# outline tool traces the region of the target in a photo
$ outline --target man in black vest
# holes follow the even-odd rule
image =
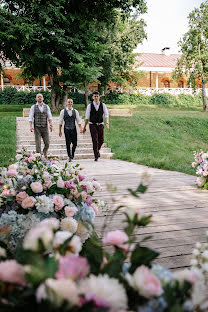
[[[44,143],[44,147],[43,152],[44,156],[47,157],[47,153],[49,146],[49,140],[48,123],[48,121],[51,133],[53,128],[52,123],[52,118],[51,111],[48,105],[44,104],[43,101],[44,100],[43,95],[39,93],[39,94],[36,95],[36,99],[37,103],[31,107],[30,111],[29,116],[30,131],[35,133],[35,137],[36,151],[37,153],[41,153],[41,136],[42,138]],[[34,129],[33,126],[33,122],[34,124]]]
[[[62,125],[64,120],[64,131],[68,156],[69,158],[70,163],[74,157],[75,150],[77,146],[77,132],[75,122],[76,121],[80,129],[80,133],[82,133],[81,122],[78,111],[72,107],[73,105],[73,100],[68,98],[67,103],[67,107],[60,112],[59,123],[59,135],[61,138],[62,134]],[[72,143],[72,152],[70,146]]]
[[[106,120],[106,127],[109,131],[109,118],[108,111],[106,105],[99,100],[99,93],[100,92],[97,91],[93,92],[93,102],[87,106],[85,123],[83,129],[83,133],[87,132],[86,131],[86,127],[89,120],[89,127],[92,139],[93,144],[93,148],[95,159],[96,162],[100,156],[100,150],[102,145],[104,141],[104,129],[103,114]]]

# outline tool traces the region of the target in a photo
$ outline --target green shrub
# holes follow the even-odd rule
[[[83,94],[76,92],[68,92],[68,98],[72,98],[75,105],[76,104],[83,104],[85,100],[84,98],[84,94]]]
[[[202,96],[200,95],[194,95],[196,96],[190,95],[181,94],[179,95],[178,96],[178,100],[179,106],[183,106],[187,107],[194,106],[202,106]]]
[[[24,91],[26,92],[21,91],[17,91],[17,89],[13,87],[8,87],[1,91],[0,92],[0,105],[8,105],[13,104],[24,105],[28,104],[30,105],[34,104],[36,100],[35,99],[37,94],[39,93],[43,94],[44,100],[45,103],[48,104],[50,103],[50,92],[46,91],[38,91],[32,92]]]
[[[157,93],[153,95],[152,95],[150,99],[150,104],[156,105],[169,106],[174,106],[178,104],[178,100],[176,96],[166,93]]]

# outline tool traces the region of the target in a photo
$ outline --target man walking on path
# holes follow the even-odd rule
[[[61,132],[63,122],[64,120],[64,131],[68,156],[69,158],[70,163],[74,157],[75,150],[77,146],[77,132],[75,122],[76,121],[79,126],[80,130],[80,133],[82,133],[81,122],[79,114],[77,110],[72,107],[73,105],[73,100],[68,98],[67,103],[67,107],[60,112],[59,123],[59,135],[61,138],[62,134],[62,130]],[[72,142],[72,150],[71,152],[70,146]]]
[[[86,127],[89,120],[89,127],[92,139],[93,144],[93,148],[95,159],[96,162],[100,156],[100,150],[102,145],[104,141],[104,129],[103,114],[106,120],[106,127],[109,131],[109,118],[108,111],[106,105],[99,100],[99,93],[100,92],[97,91],[93,92],[93,102],[87,106],[85,123],[83,129],[83,133],[87,132],[86,131]]]
[[[39,94],[36,95],[36,99],[37,103],[32,106],[30,110],[29,117],[30,131],[33,132],[34,130],[35,137],[36,151],[37,153],[41,153],[41,137],[42,137],[44,144],[43,153],[46,158],[47,156],[47,152],[49,148],[49,140],[48,121],[51,133],[53,129],[52,122],[52,118],[51,111],[48,105],[44,104],[43,101],[44,100],[43,95],[39,93]],[[33,126],[33,122],[34,124],[34,129]]]

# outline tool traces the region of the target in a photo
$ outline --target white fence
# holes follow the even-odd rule
[[[30,92],[37,91],[51,91],[51,87],[45,86],[33,86],[17,85],[4,85],[3,88],[0,84],[0,90],[2,90],[6,88],[16,88],[17,91],[26,91]]]

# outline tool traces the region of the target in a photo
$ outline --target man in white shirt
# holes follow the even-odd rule
[[[85,123],[83,129],[83,133],[87,132],[86,131],[86,127],[89,120],[89,127],[92,139],[93,144],[93,148],[95,159],[96,162],[100,156],[100,150],[102,145],[104,141],[104,129],[103,114],[106,120],[106,127],[108,131],[109,129],[109,116],[108,111],[106,105],[99,100],[99,93],[100,92],[97,91],[93,92],[93,102],[87,106]]]
[[[32,106],[30,110],[29,116],[29,120],[30,130],[32,133],[34,130],[35,137],[36,151],[37,153],[41,153],[41,137],[42,137],[44,144],[43,153],[46,158],[47,156],[47,152],[49,148],[49,139],[48,122],[49,124],[50,129],[51,133],[53,129],[51,111],[48,105],[44,104],[43,101],[44,100],[43,95],[39,93],[39,94],[36,95],[36,99],[37,103]],[[33,128],[33,124],[34,122],[34,126]]]
[[[62,125],[64,120],[64,131],[66,143],[67,152],[69,159],[70,163],[73,160],[75,152],[77,145],[77,133],[75,121],[76,121],[80,129],[80,133],[82,133],[81,122],[81,120],[78,111],[72,107],[73,105],[73,100],[68,98],[67,103],[67,107],[60,112],[59,123],[59,135],[61,138],[62,134]],[[70,147],[72,143],[72,151]]]

